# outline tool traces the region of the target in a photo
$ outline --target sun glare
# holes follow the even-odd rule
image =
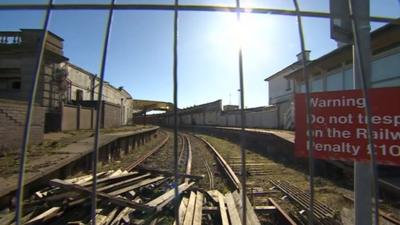
[[[259,35],[260,30],[268,28],[265,27],[265,23],[260,22],[257,18],[251,15],[242,14],[240,22],[236,20],[236,17],[230,17],[230,20],[226,21],[220,29],[216,29],[212,32],[210,32],[210,36],[209,38],[212,43],[220,47],[234,48],[238,49],[239,47],[243,48],[243,47],[255,45],[260,44]],[[269,24],[270,19],[267,23]]]

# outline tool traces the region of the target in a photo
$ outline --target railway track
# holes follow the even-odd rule
[[[247,191],[253,205],[263,205],[268,204],[268,197],[273,197],[283,209],[285,214],[289,214],[296,224],[308,224],[307,212],[309,201],[309,194],[305,191],[301,191],[308,187],[308,182],[305,175],[300,172],[293,173],[293,169],[274,162],[257,153],[246,151]],[[331,208],[335,204],[333,200],[339,198],[343,203],[343,195],[341,191],[334,195],[330,193],[335,190],[328,187],[323,187],[325,184],[317,184],[316,191],[321,190],[317,195],[334,204],[328,204],[317,201],[314,202],[315,207],[314,218],[318,218],[315,224],[341,224],[340,212]],[[230,166],[231,170],[239,177],[241,176],[241,161],[239,147],[235,149],[233,143],[226,147],[224,143],[214,142],[224,147],[213,150],[218,150],[219,154],[225,159],[225,163]],[[381,218],[388,222],[388,224],[399,225],[399,221],[393,213],[388,213],[387,211],[381,210],[380,214]],[[237,186],[237,179],[229,178],[234,185]],[[212,144],[212,139],[202,137],[202,139]],[[301,186],[291,185],[287,181],[298,184]],[[228,173],[233,173],[228,169],[224,169]],[[348,194],[352,192],[345,192]]]
[[[199,137],[189,133],[179,133],[178,142],[179,175],[182,179],[179,184],[179,192],[183,194],[179,207],[182,224],[240,224],[242,209],[240,197],[240,153],[232,148],[223,148],[202,137]],[[174,146],[170,139],[171,133],[163,130],[163,135],[159,142],[150,149],[142,153],[131,162],[125,165],[122,173],[113,177],[106,171],[99,173],[99,180],[98,197],[103,200],[100,205],[99,217],[104,221],[121,220],[114,215],[128,215],[136,210],[120,211],[126,207],[147,212],[154,210],[158,211],[145,222],[140,219],[134,219],[135,223],[142,224],[149,222],[156,224],[161,221],[167,221],[174,217],[171,211],[159,211],[171,208],[174,196],[172,184],[174,180]],[[307,224],[307,218],[304,212],[307,208],[310,196],[300,188],[282,180],[282,174],[288,175],[272,162],[264,158],[247,153],[247,160],[248,196],[246,200],[248,208],[246,212],[247,224],[273,224],[284,225]],[[63,189],[88,194],[91,183],[90,177],[81,177],[77,180],[55,180],[50,183],[58,189],[48,189],[57,194],[57,204],[62,204]],[[331,225],[340,225],[337,212],[320,202],[316,202],[315,209],[316,224]],[[72,205],[68,204],[68,208],[51,208],[41,214],[25,215],[30,217],[30,221],[39,216],[51,220],[51,216],[56,216],[63,212],[69,212],[69,208],[85,203],[89,197],[79,199],[73,196]],[[113,197],[121,194],[128,199],[142,198],[148,203],[142,204],[129,202]],[[67,218],[58,218],[54,224],[62,223]],[[77,215],[67,214],[70,218],[81,218],[81,214]],[[70,184],[78,180],[78,186]],[[390,220],[390,214],[383,214]],[[87,214],[83,221],[88,221]],[[165,198],[169,201],[161,200]],[[32,215],[37,215],[33,219]]]
[[[158,151],[163,147],[164,147],[169,140],[170,139],[170,135],[166,133],[166,137],[161,141],[161,143],[146,153],[142,156],[141,156],[136,160],[132,163],[128,165],[124,170],[131,171],[136,167],[146,160],[148,158]]]
[[[180,209],[184,215],[188,211],[194,210],[195,204],[198,200],[192,200],[199,198],[203,201],[207,196],[212,198],[216,202],[222,201],[226,204],[232,204],[230,210],[237,211],[239,216],[241,213],[241,204],[239,192],[241,185],[238,177],[228,163],[218,151],[217,149],[204,139],[200,138],[188,133],[179,133],[178,143],[179,155],[179,172],[183,174],[191,174],[195,176],[200,176],[207,177],[207,179],[203,179],[194,185],[195,191],[197,187],[201,190],[211,190],[204,192],[191,192],[190,196],[184,197],[185,204],[181,203]],[[292,225],[296,224],[279,204],[271,198],[268,198],[265,206],[257,206],[253,208],[249,200],[247,204],[250,210],[247,216],[248,224],[261,224],[258,218],[254,212],[255,209],[260,215],[269,216],[273,215],[273,219],[269,219],[270,221],[274,220],[275,224],[286,225]],[[209,207],[204,209],[207,212],[212,212],[213,216],[205,219],[206,224],[214,224],[222,219],[213,215],[219,210]],[[148,159],[152,165],[158,164],[150,161],[155,160],[157,163],[164,156],[163,151],[172,152],[172,148],[170,149],[164,148]],[[228,221],[233,222],[239,218],[229,218]],[[172,167],[168,170],[172,172]],[[228,212],[227,216],[232,216]],[[185,218],[180,218],[183,222]],[[183,181],[188,182],[187,178]]]
[[[306,224],[308,220],[306,211],[308,208],[309,197],[308,193],[295,186],[291,185],[284,181],[279,181],[275,178],[280,178],[283,171],[279,172],[276,164],[268,160],[250,154],[247,158],[246,163],[246,168],[248,179],[248,192],[252,201],[253,205],[260,205],[271,204],[271,200],[277,205],[280,210],[280,224],[292,224],[296,222],[290,220],[289,214],[300,224]],[[225,155],[221,154],[210,142],[201,137],[186,133],[180,133],[180,160],[181,168],[186,168],[186,171],[179,171],[188,174],[192,173],[198,176],[206,176],[207,178],[200,181],[197,187],[214,190],[216,178],[218,181],[218,189],[239,190],[241,186],[239,177],[241,165],[240,156],[238,152]],[[337,211],[320,202],[315,201],[315,218],[317,218],[318,224],[335,225],[341,224]],[[264,197],[266,193],[278,199],[286,195],[292,202],[291,206],[283,208],[270,198],[258,198]],[[399,225],[398,220],[386,212],[382,212],[381,217],[395,225]],[[189,165],[188,160],[189,151],[192,159],[194,154],[195,161]],[[270,191],[274,186],[279,192]],[[267,183],[273,184],[272,186],[264,185]],[[196,143],[194,148],[191,143]],[[192,152],[192,147],[196,150]],[[286,212],[293,211],[290,213]]]
[[[279,199],[280,192],[270,192],[271,186],[266,184],[270,181],[271,177],[276,177],[282,174],[276,167],[277,165],[261,157],[255,157],[255,155],[247,153],[246,156],[246,160],[247,184],[248,192],[253,204],[263,205],[271,201],[264,195],[273,196]],[[210,148],[216,155],[219,160],[218,160],[230,181],[235,188],[239,189],[241,186],[239,178],[241,175],[241,165],[240,152],[225,152],[225,154],[219,153],[217,149],[209,142],[203,138],[201,138],[204,142],[208,144]],[[307,197],[302,197],[300,202],[303,204],[299,204],[300,210],[295,210],[293,205],[287,203],[284,205],[291,205],[281,211],[281,217],[291,219],[284,221],[279,221],[283,224],[302,224],[307,220],[306,213],[303,211],[308,208],[307,206]],[[319,223],[316,224],[334,224],[336,225],[341,224],[334,215],[336,215],[335,211],[320,202],[321,208],[326,208],[330,213],[326,215],[324,210],[320,215],[320,211],[316,210],[316,217],[320,218]],[[293,194],[294,198],[297,199],[299,191]],[[262,195],[256,195],[259,193],[265,193]],[[292,212],[290,217],[288,212]],[[269,193],[264,191],[269,190]]]

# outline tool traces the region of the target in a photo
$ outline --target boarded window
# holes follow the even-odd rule
[[[20,90],[21,88],[21,73],[19,68],[0,68],[0,90]]]

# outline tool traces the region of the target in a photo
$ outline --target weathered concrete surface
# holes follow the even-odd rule
[[[246,128],[244,132],[244,147],[248,149],[259,153],[277,161],[290,164],[291,163],[304,166],[308,162],[304,159],[295,157],[294,152],[294,133],[291,131],[268,129]],[[194,132],[219,137],[229,140],[240,145],[240,135],[241,131],[239,127],[205,126],[185,126],[184,129],[188,129]]]
[[[294,131],[283,130],[269,129],[261,129],[249,128],[245,128],[245,132],[246,131],[271,134],[283,139],[294,144],[295,140],[295,135]],[[218,128],[225,129],[240,130],[240,128],[234,127],[215,127]]]
[[[25,185],[53,174],[58,170],[79,159],[91,154],[94,146],[94,137],[90,137],[64,147],[57,150],[52,154],[47,155],[39,160],[31,161],[27,166],[27,171],[25,177]],[[123,132],[104,134],[100,136],[99,150],[103,145],[104,146],[119,139],[142,134],[148,132],[157,130],[160,127],[155,127],[140,129],[141,130]],[[18,174],[16,174],[6,178],[0,178],[0,198],[10,194],[16,191]],[[34,173],[29,170],[33,168],[37,168]]]
[[[221,99],[216,101],[178,110],[178,125],[183,127],[184,126],[218,126],[239,127],[241,122],[241,117],[240,110],[222,110],[222,103]],[[267,129],[278,128],[278,112],[276,106],[261,106],[263,107],[249,108],[245,109],[246,127]],[[174,115],[171,111],[166,113],[145,116],[151,121],[157,121],[166,126],[172,126],[174,123]],[[143,118],[139,117],[137,121],[143,121]]]

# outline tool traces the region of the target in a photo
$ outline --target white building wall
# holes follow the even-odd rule
[[[205,112],[205,125],[217,125],[218,116],[218,112],[214,111],[210,111],[212,112]]]
[[[68,79],[71,83],[71,100],[77,100],[77,90],[81,90],[83,95],[83,101],[94,100],[98,100],[99,84],[99,80],[92,74],[86,71],[80,69],[70,64],[64,63],[60,65],[68,70]],[[125,91],[114,87],[107,83],[104,83],[103,90],[103,100],[110,103],[116,104],[121,106],[121,124],[123,125],[130,124],[132,120],[132,112],[133,102],[130,95]],[[93,78],[95,78],[94,98],[92,99],[91,98]]]
[[[281,74],[268,81],[269,89],[268,94],[269,92],[269,105],[271,105],[275,104],[279,102],[285,101],[292,96],[293,90],[294,81],[290,80],[287,80],[284,76],[287,74]]]
[[[63,65],[66,69],[68,73],[67,79],[72,82],[71,83],[71,99],[69,100],[76,100],[77,98],[76,94],[77,90],[81,90],[83,93],[83,100],[90,100],[91,96],[91,92],[92,80],[91,75],[84,72],[74,67],[69,64],[64,64],[63,62],[62,67]]]
[[[246,113],[246,127],[261,128],[275,128],[278,126],[277,119],[277,110],[272,110],[270,111],[250,112]]]
[[[371,83],[372,87],[391,87],[400,86],[400,47],[398,47],[374,56],[371,65]],[[353,70],[352,65],[347,65],[340,68],[327,72],[325,76],[320,76],[312,81],[312,91],[329,91],[348,90],[353,89]],[[304,93],[305,91],[304,82],[302,83],[298,83],[296,89],[299,92]],[[320,83],[316,84],[315,80],[322,82],[326,82],[326,88],[320,88]]]

